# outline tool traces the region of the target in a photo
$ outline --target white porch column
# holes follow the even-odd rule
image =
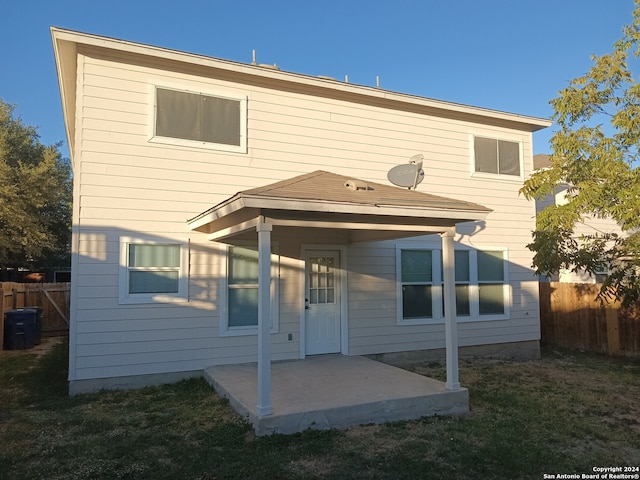
[[[458,346],[456,316],[454,245],[453,239],[456,230],[452,229],[441,234],[442,240],[443,264],[443,287],[445,318],[446,372],[447,372],[446,389],[454,391],[460,389],[458,373]]]
[[[272,415],[271,394],[271,345],[270,341],[271,319],[271,238],[272,224],[261,223],[256,227],[258,234],[258,264],[259,268],[258,279],[258,368],[257,376],[258,384],[256,414],[261,415]]]

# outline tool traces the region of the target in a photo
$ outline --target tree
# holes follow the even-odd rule
[[[26,267],[35,268],[69,266],[70,250],[72,183],[69,161],[63,159],[59,150],[60,144],[46,146],[40,143],[36,128],[22,123],[21,119],[14,117],[14,107],[0,99],[0,267]]]
[[[640,159],[639,155],[640,135],[640,85],[634,78],[629,62],[636,62],[640,54],[640,0],[635,0],[632,24],[624,27],[622,38],[614,44],[612,53],[592,57],[593,64],[586,74],[573,80],[550,102],[554,109],[553,117],[559,128],[551,140],[550,168],[534,173],[520,191],[527,199],[540,198],[553,193],[560,184],[569,185],[568,202],[563,205],[547,207],[538,217],[532,243],[528,247],[535,252],[533,263],[538,274],[550,275],[564,268],[575,270],[582,269],[593,274],[605,265],[609,267],[609,273],[600,292],[601,300],[616,298],[626,304],[637,302],[640,297]],[[609,233],[589,235],[575,238],[574,231],[577,222],[590,216],[614,219],[621,227],[624,235]]]

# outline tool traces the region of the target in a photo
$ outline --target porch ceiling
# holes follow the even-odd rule
[[[263,223],[274,225],[274,236],[283,235],[291,228],[315,228],[342,231],[349,243],[397,238],[443,232],[462,222],[484,220],[491,210],[481,205],[387,185],[364,181],[323,171],[317,171],[272,184],[240,192],[188,221],[190,229],[208,234],[211,240],[220,241],[249,234],[254,239],[256,225]]]

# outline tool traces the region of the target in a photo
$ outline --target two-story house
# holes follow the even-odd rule
[[[530,268],[532,255],[525,247],[535,226],[535,206],[517,193],[533,166],[532,133],[549,125],[549,120],[441,101],[251,64],[246,64],[60,29],[51,28],[74,179],[72,287],[69,375],[71,393],[163,382],[196,374],[208,366],[256,362],[268,373],[268,362],[329,354],[349,356],[371,355],[391,360],[394,356],[446,351],[457,363],[457,354],[538,356],[539,348],[538,281]],[[414,185],[402,186],[407,169],[419,174]],[[411,159],[423,158],[423,175]],[[448,379],[456,384],[455,370]]]

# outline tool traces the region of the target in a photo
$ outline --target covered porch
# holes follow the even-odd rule
[[[406,420],[435,415],[458,415],[468,412],[468,390],[464,388],[449,390],[444,382],[429,378],[360,356],[325,355],[319,356],[310,356],[302,360],[274,362],[271,367],[271,401],[273,409],[271,415],[257,415],[255,407],[258,401],[257,364],[216,366],[205,369],[205,378],[218,393],[229,399],[233,408],[251,422],[257,435],[277,433],[289,434],[311,429],[345,428],[354,425]]]
[[[258,433],[280,432],[287,433],[308,428],[324,428],[416,418],[427,415],[461,413],[468,410],[468,392],[460,386],[458,378],[458,349],[455,316],[454,241],[456,223],[483,221],[490,210],[480,205],[386,185],[374,183],[321,171],[317,171],[269,185],[241,192],[187,222],[192,229],[207,234],[211,241],[230,243],[257,240],[258,249],[257,364],[222,366],[207,369],[207,377],[219,392],[228,397],[237,410],[250,418]],[[335,246],[437,234],[442,240],[442,273],[447,380],[443,383],[360,357],[349,357],[348,308],[343,295],[342,308],[341,356],[311,356],[315,351],[301,349],[300,360],[272,363],[270,330],[272,323],[270,286],[272,282],[271,256],[273,243],[298,237],[297,232],[316,232],[332,239]],[[307,329],[312,313],[321,309],[310,299],[308,285],[299,299],[301,333]],[[349,274],[348,263],[339,263],[337,271],[345,280]]]

